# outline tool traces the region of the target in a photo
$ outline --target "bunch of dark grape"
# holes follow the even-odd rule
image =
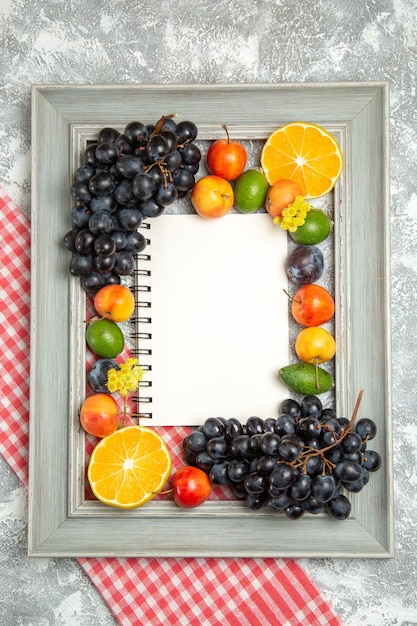
[[[363,418],[355,422],[361,395],[358,399],[352,419],[337,418],[334,409],[324,408],[318,396],[310,395],[304,397],[300,403],[293,399],[287,399],[280,405],[280,413],[277,418],[250,417],[244,425],[234,418],[227,419],[216,417],[209,417],[204,424],[183,439],[183,448],[187,463],[199,467],[207,473],[214,485],[230,485],[236,497],[243,500],[250,509],[257,510],[264,506],[272,513],[282,513],[292,520],[298,519],[305,513],[315,514],[326,513],[338,520],[344,520],[350,515],[351,507],[350,501],[345,492],[358,493],[368,482],[370,473],[378,470],[381,464],[380,454],[367,448],[367,443],[376,436],[376,425],[370,418]]]
[[[71,230],[64,236],[64,246],[71,252],[70,273],[80,278],[85,292],[94,294],[106,284],[121,282],[121,277],[131,275],[134,269],[134,256],[146,249],[146,238],[138,229],[144,220],[157,217],[180,197],[184,197],[193,188],[201,157],[200,149],[194,142],[197,136],[197,126],[191,121],[174,122],[173,115],[164,116],[154,125],[147,125],[137,121],[129,122],[122,133],[112,128],[103,128],[98,135],[97,142],[89,144],[83,154],[83,164],[75,171],[75,179],[71,187],[73,206],[71,213]]]

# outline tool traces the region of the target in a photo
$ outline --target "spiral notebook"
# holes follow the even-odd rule
[[[288,396],[288,390],[279,380],[278,369],[289,362],[288,317],[287,279],[285,269],[287,250],[286,233],[276,226],[266,213],[245,215],[232,213],[218,220],[206,220],[194,214],[164,215],[148,221],[146,233],[148,244],[137,265],[137,350],[145,375],[139,390],[138,413],[149,418],[146,423],[152,425],[199,425],[209,416],[235,417],[244,421],[253,414],[264,418],[276,415],[280,401]]]

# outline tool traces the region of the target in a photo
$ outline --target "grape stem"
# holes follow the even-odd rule
[[[323,459],[323,476],[325,473],[326,466],[332,468],[335,466],[332,462],[325,458],[324,453],[340,444],[342,441],[352,429],[358,413],[364,390],[360,390],[350,421],[338,439],[335,440],[333,444],[319,450],[313,448],[309,448],[304,452],[301,455],[294,465],[298,467],[301,465],[306,466],[308,459],[318,455]]]
[[[177,116],[177,113],[173,113],[171,114],[162,116],[156,125],[150,136],[151,137],[157,134],[159,134],[164,124],[167,119],[171,119]]]

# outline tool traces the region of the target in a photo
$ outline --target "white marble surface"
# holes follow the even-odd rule
[[[309,560],[302,563],[348,626],[417,626],[417,392],[415,383],[417,371],[416,322],[417,264],[417,117],[416,113],[417,49],[417,0],[188,0],[176,1],[85,0],[0,0],[0,182],[28,216],[30,212],[30,89],[31,83],[154,83],[289,82],[391,80],[392,315],[396,556],[395,560]],[[29,560],[26,556],[27,508],[25,491],[5,462],[0,458],[0,623],[6,626],[82,626],[115,624],[114,617],[74,560],[66,559]]]

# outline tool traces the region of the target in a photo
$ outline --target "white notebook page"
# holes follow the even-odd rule
[[[288,300],[283,290],[287,287],[285,264],[287,253],[286,233],[274,224],[268,214],[230,214],[220,219],[206,220],[196,215],[164,215],[149,221],[151,225],[148,235],[151,243],[146,249],[152,260],[139,266],[151,270],[150,285],[151,308],[142,314],[152,317],[152,323],[139,331],[151,332],[152,338],[141,346],[151,345],[152,355],[146,359],[153,367],[144,377],[153,383],[143,394],[152,396],[152,402],[146,406],[139,403],[140,410],[152,413],[151,425],[199,425],[209,416],[235,417],[244,421],[253,414],[264,418],[277,415],[279,402],[288,396],[288,390],[278,379],[278,369],[289,362],[288,318]]]

